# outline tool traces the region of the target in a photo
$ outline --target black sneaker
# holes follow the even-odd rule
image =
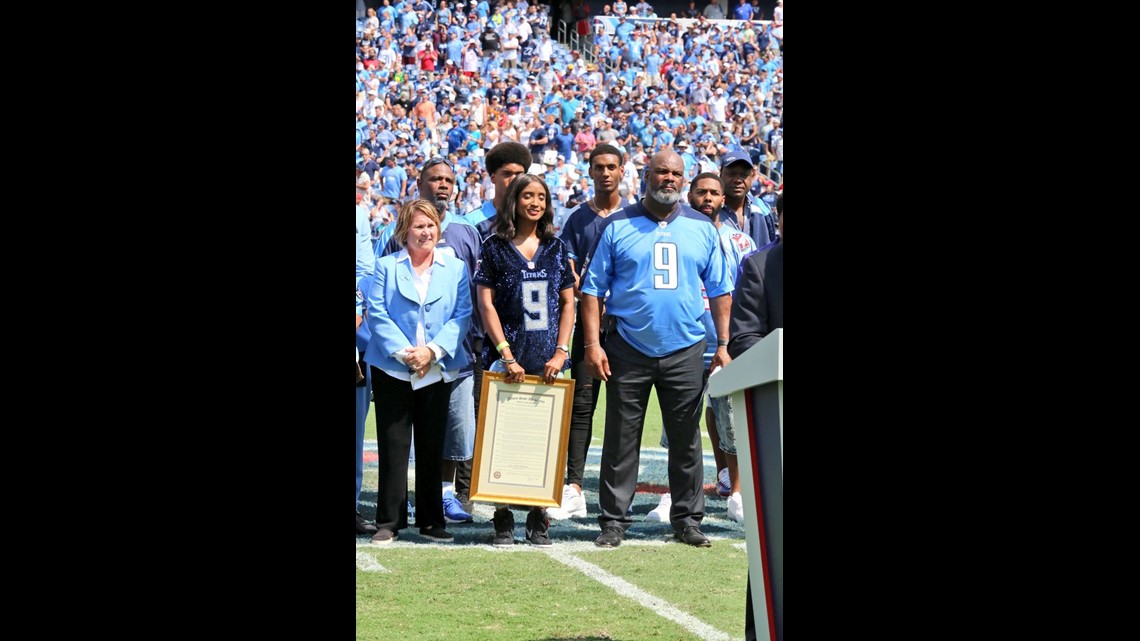
[[[544,510],[538,509],[529,511],[527,518],[526,525],[526,542],[532,545],[542,547],[548,547],[554,544],[548,534],[549,520]]]
[[[358,511],[356,514],[356,532],[357,536],[363,536],[361,535],[371,536],[377,533],[377,526],[371,523],[367,523]]]
[[[447,531],[443,526],[433,526],[429,528],[421,528],[419,532],[421,536],[430,540],[438,542],[452,542],[454,539],[453,535]]]
[[[509,547],[514,545],[513,531],[514,529],[514,522],[513,515],[509,509],[495,511],[492,520],[495,532],[492,545],[498,547]]]
[[[595,541],[596,546],[607,548],[616,548],[620,545],[624,537],[624,531],[621,527],[615,526],[604,527],[601,535]]]
[[[676,541],[682,542],[695,547],[711,547],[711,543],[707,537],[703,534],[697,526],[689,526],[684,528],[681,532],[675,532],[674,537]]]
[[[376,534],[372,537],[371,542],[374,544],[390,544],[394,539],[398,538],[398,533],[392,531],[386,528],[380,528]]]
[[[461,505],[463,511],[473,515],[473,507],[474,505],[467,495],[463,495],[457,494],[456,497],[459,501]]]

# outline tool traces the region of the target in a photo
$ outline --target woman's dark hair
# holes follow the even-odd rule
[[[511,183],[502,208],[497,211],[492,233],[509,242],[517,233],[515,222],[517,215],[517,205],[523,189],[532,184],[537,184],[541,185],[546,196],[546,210],[536,227],[536,234],[541,242],[555,236],[555,231],[553,223],[554,211],[550,189],[542,178],[529,174],[518,175]]]

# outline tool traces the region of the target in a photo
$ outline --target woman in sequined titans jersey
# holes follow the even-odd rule
[[[502,208],[497,211],[492,234],[483,243],[480,262],[473,280],[477,286],[477,297],[486,332],[482,357],[486,370],[505,372],[507,382],[522,382],[526,374],[541,376],[548,384],[570,367],[568,343],[572,333],[574,317],[573,277],[564,243],[554,235],[554,211],[549,189],[543,180],[531,175],[521,175],[512,182]],[[533,507],[527,517],[525,538],[529,544],[540,546],[553,545],[548,533],[549,520],[543,507]],[[493,546],[513,546],[514,519],[507,505],[497,505],[493,521],[495,532]]]

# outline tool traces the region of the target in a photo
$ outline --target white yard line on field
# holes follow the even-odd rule
[[[700,620],[621,578],[611,574],[599,567],[570,554],[571,545],[564,545],[545,551],[550,557],[582,573],[623,596],[645,607],[660,616],[676,623],[700,638],[709,641],[737,641],[734,637]],[[593,549],[598,549],[591,544],[585,543]]]
[[[356,567],[362,571],[371,572],[390,572],[375,560],[371,554],[361,551],[359,548],[356,552]]]

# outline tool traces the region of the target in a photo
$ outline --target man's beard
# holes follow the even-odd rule
[[[447,213],[449,201],[445,198],[441,198],[433,201],[433,203],[441,219],[442,220]]]
[[[659,189],[647,188],[647,195],[655,201],[663,205],[673,205],[680,201],[681,195],[679,190],[675,190],[668,194],[664,189]]]

